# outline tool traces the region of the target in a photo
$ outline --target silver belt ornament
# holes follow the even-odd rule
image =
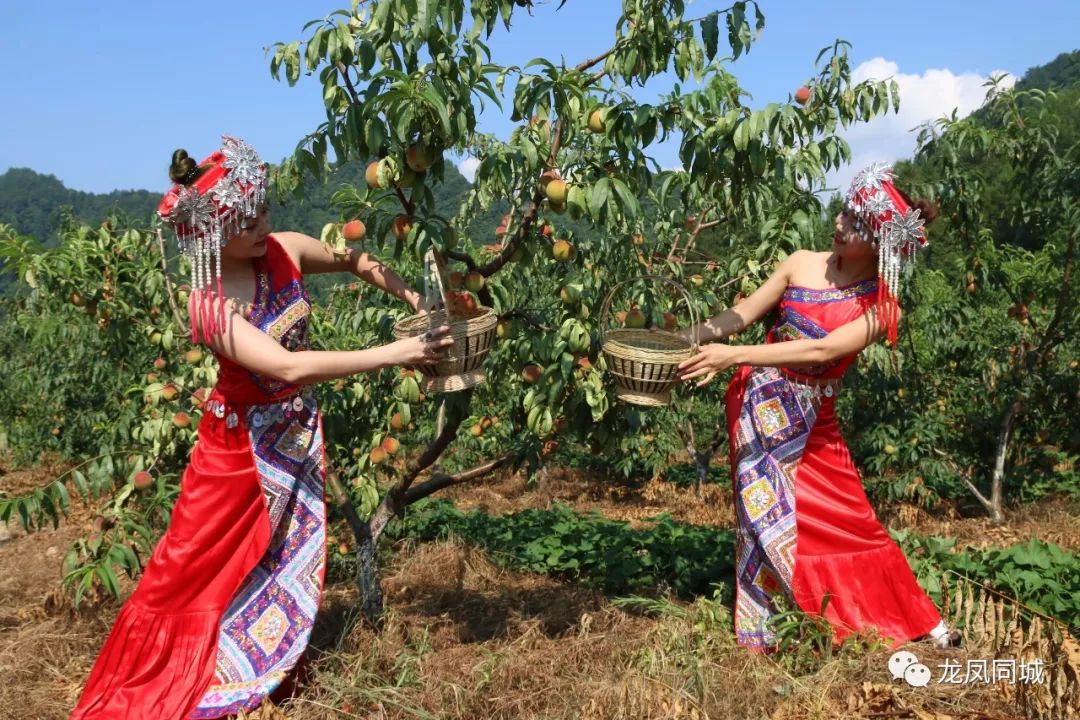
[[[291,416],[292,412],[301,412],[304,407],[304,397],[310,396],[310,390],[306,390],[289,400],[285,400],[275,407],[276,412],[256,411],[251,416],[252,425],[257,428],[261,427],[275,419]],[[225,419],[226,428],[233,429],[239,424],[239,417],[235,410],[229,409],[223,402],[216,400],[209,400],[206,404],[207,409],[219,419]]]

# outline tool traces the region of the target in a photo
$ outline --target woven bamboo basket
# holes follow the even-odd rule
[[[691,299],[685,288],[671,279],[648,275],[617,284],[609,292],[601,309],[600,324],[603,332],[601,343],[609,372],[616,378],[618,399],[631,404],[648,407],[661,407],[671,402],[671,391],[678,381],[676,377],[679,363],[691,357],[696,353],[699,342],[697,314]],[[691,342],[670,331],[623,328],[606,330],[611,302],[616,292],[629,282],[646,279],[664,281],[682,294],[688,306],[695,338]]]
[[[445,266],[440,255],[434,249],[429,251],[425,264],[425,299],[429,308],[435,306],[434,298],[442,298],[443,307],[411,316],[397,323],[392,331],[397,339],[415,337],[442,325],[449,325],[453,342],[445,358],[434,364],[417,365],[412,368],[422,374],[424,391],[430,393],[455,392],[476,386],[485,380],[486,374],[483,364],[493,344],[498,320],[493,310],[482,306],[471,312],[464,312],[453,309],[448,297]],[[438,295],[432,295],[437,288]]]

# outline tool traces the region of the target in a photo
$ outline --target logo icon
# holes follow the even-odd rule
[[[929,684],[931,677],[931,672],[929,667],[918,662],[918,658],[912,653],[908,651],[897,651],[889,658],[888,665],[891,674],[894,679],[902,679],[913,687],[925,687]]]

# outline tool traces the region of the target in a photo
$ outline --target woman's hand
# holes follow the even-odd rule
[[[415,290],[410,290],[406,292],[405,301],[412,308],[414,312],[420,312],[424,301],[424,296]]]
[[[701,387],[712,381],[716,374],[736,364],[736,347],[721,343],[712,343],[701,348],[698,354],[679,364],[677,377],[681,380],[687,380],[701,376],[706,376],[696,383],[696,387]]]
[[[419,335],[392,343],[394,364],[407,366],[421,364],[431,364],[444,360],[447,355],[447,349],[454,343],[454,338],[450,334],[450,326],[444,325]]]

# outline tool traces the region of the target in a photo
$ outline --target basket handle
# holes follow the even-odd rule
[[[448,312],[451,306],[450,300],[447,295],[448,285],[445,262],[437,249],[431,246],[425,254],[423,271],[424,303],[428,318],[428,330],[434,330],[434,309],[437,304],[437,299],[441,299],[444,306]],[[438,295],[434,295],[433,291],[437,291]]]
[[[612,299],[618,290],[629,283],[639,280],[657,280],[665,283],[673,287],[681,293],[686,301],[690,314],[693,333],[692,348],[695,352],[700,345],[700,334],[697,311],[687,290],[679,283],[669,278],[656,275],[644,275],[634,278],[630,278],[614,285],[607,294],[602,306],[599,321],[601,328],[601,332],[605,332]]]

